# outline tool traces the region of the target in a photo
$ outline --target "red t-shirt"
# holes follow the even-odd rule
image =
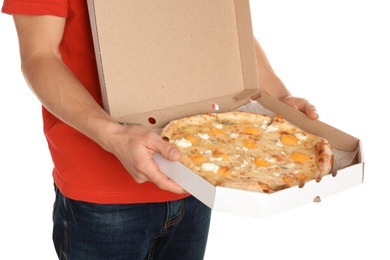
[[[44,131],[54,164],[53,177],[55,183],[64,195],[73,199],[97,203],[129,203],[158,202],[178,199],[185,196],[161,190],[152,183],[137,184],[116,158],[87,137],[69,126],[58,119],[43,108]],[[86,0],[4,0],[2,12],[10,14],[39,15],[53,15],[66,18],[66,26],[60,48],[63,60],[100,105],[102,104],[93,44]]]

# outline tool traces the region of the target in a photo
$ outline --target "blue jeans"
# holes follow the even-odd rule
[[[133,259],[137,260],[152,259],[165,259],[169,260],[180,259],[203,259],[207,241],[211,212],[209,208],[192,196],[181,200],[159,203],[135,204],[96,204],[77,201],[64,197],[56,187],[56,198],[53,213],[53,239],[56,251],[59,259],[76,260],[88,260]]]

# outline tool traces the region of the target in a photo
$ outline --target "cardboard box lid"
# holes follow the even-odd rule
[[[118,0],[113,1],[101,0],[88,0],[88,4],[104,104],[105,110],[120,122],[140,124],[155,128],[162,127],[172,119],[205,112],[215,112],[213,104],[217,104],[220,111],[228,111],[247,103],[251,94],[258,90],[258,83],[252,27],[248,0],[197,0],[162,0],[158,1]]]

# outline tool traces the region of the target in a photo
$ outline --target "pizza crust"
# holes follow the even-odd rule
[[[331,146],[327,140],[323,139],[322,141],[318,143],[316,148],[317,154],[317,158],[318,168],[319,166],[318,172],[315,178],[317,180],[315,181],[320,181],[323,176],[327,175],[332,172],[333,169],[334,159],[333,151]]]

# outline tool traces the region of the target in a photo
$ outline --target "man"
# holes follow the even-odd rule
[[[53,240],[59,259],[202,259],[205,251],[210,220],[211,210],[186,192],[178,185],[161,172],[153,160],[153,153],[158,152],[168,159],[176,162],[180,157],[179,151],[145,127],[124,125],[119,124],[103,110],[86,1],[76,0],[5,0],[2,11],[13,15],[18,35],[23,73],[28,84],[43,105],[44,131],[54,163],[53,175],[56,193],[56,198],[53,215]],[[262,91],[303,112],[313,119],[319,118],[314,108],[306,99],[293,97],[272,69],[259,43],[255,41],[259,80]],[[252,97],[257,98],[261,92]]]

